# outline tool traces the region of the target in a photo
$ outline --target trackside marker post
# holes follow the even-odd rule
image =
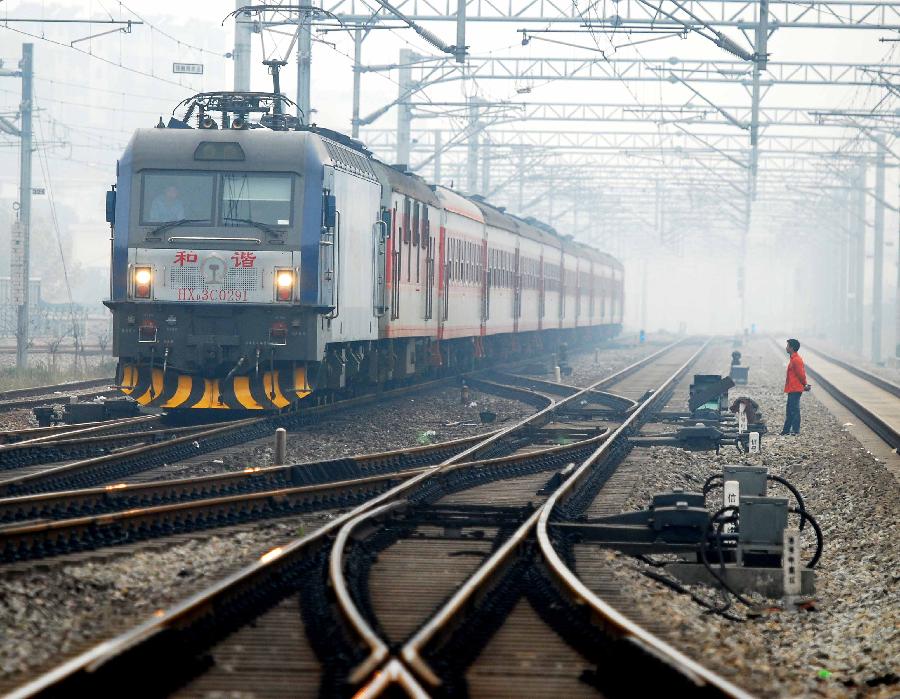
[[[274,465],[285,465],[286,461],[286,437],[287,433],[285,428],[277,428],[275,432],[275,446]]]
[[[749,443],[748,447],[749,453],[755,454],[760,452],[760,433],[755,431],[749,433]]]
[[[740,500],[740,491],[739,482],[735,480],[729,480],[724,482],[723,493],[723,507],[738,507]],[[723,531],[728,532],[735,532],[735,527],[734,523],[728,522],[723,526]]]

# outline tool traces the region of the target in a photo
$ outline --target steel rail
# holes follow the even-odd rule
[[[60,424],[44,427],[32,427],[15,430],[0,430],[0,444],[7,445],[5,444],[17,443],[24,440],[32,439],[36,437],[56,435],[60,437],[71,432],[86,428],[105,424],[108,421],[90,421],[92,422],[69,424]]]
[[[390,500],[393,494],[406,493],[408,480],[376,499],[364,502],[309,534],[266,552],[258,560],[165,610],[161,609],[144,622],[75,656],[13,690],[5,699],[21,699],[54,693],[64,693],[69,689],[82,689],[92,682],[99,686],[112,677],[134,680],[134,672],[147,666],[133,663],[139,649],[152,644],[174,650],[167,640],[187,633],[198,624],[223,624],[222,617],[231,606],[243,611],[255,601],[252,591],[264,588],[272,590],[271,595],[288,594],[295,569],[310,561],[320,552],[345,524],[361,514]],[[612,382],[631,374],[680,343],[675,342],[609,377],[604,382]],[[466,451],[470,455],[496,440],[493,436]],[[402,672],[398,675],[411,682],[410,686],[417,684],[410,674]],[[426,474],[433,473],[443,466],[428,468]],[[424,476],[420,474],[409,479],[421,482]],[[178,652],[183,656],[184,649],[180,646]]]
[[[900,433],[877,414],[860,403],[849,395],[842,391],[813,368],[807,365],[806,370],[829,394],[856,416],[893,450],[900,450]]]
[[[59,384],[17,389],[13,389],[0,392],[0,402],[5,402],[19,398],[50,395],[57,392],[82,390],[111,384],[114,379],[110,378],[102,378],[68,382]]]
[[[369,470],[381,463],[411,461],[414,467],[424,458],[470,444],[484,438],[484,433],[434,444],[413,446],[388,452],[381,452],[280,466],[249,467],[239,470],[193,477],[130,484],[119,483],[96,487],[0,498],[0,522],[39,518],[59,519],[68,518],[67,513],[97,514],[118,508],[137,507],[139,502],[154,499],[157,503],[179,499],[188,499],[196,493],[213,495],[218,491],[227,491],[231,494],[242,488],[242,482],[248,483],[243,492],[255,489],[250,486],[254,482],[301,477],[308,472],[321,471],[330,467],[346,467],[348,461],[363,472]]]
[[[873,384],[896,397],[900,398],[900,385],[892,382],[885,378],[856,366],[846,361],[842,360],[811,346],[807,343],[806,348],[813,353],[859,377]]]
[[[820,384],[835,400],[846,408],[858,418],[893,450],[900,450],[900,433],[882,417],[839,388],[814,368],[814,364],[806,363],[805,368],[808,374]],[[829,356],[813,348],[809,348],[812,353],[870,383],[874,386],[886,392],[896,396],[900,395],[900,387],[880,377]],[[772,337],[773,346],[778,347],[778,342]]]
[[[254,417],[232,422],[212,428],[206,428],[189,434],[153,444],[140,446],[97,457],[77,461],[28,474],[23,474],[0,480],[0,494],[14,494],[28,488],[39,489],[41,485],[51,487],[56,483],[66,483],[65,478],[70,478],[93,471],[99,471],[130,458],[143,456],[147,454],[204,439],[219,436],[247,426],[265,421],[268,418]]]
[[[22,440],[0,444],[0,453],[16,450],[41,444],[72,441],[85,435],[95,435],[109,430],[131,425],[159,421],[159,415],[144,415],[94,423],[85,426],[69,425],[71,429],[47,434]]]
[[[301,485],[233,492],[147,506],[58,519],[0,525],[0,559],[21,560],[55,554],[53,547],[75,550],[96,549],[104,545],[120,544],[175,533],[172,529],[195,531],[233,525],[238,518],[241,522],[290,516],[298,513],[331,509],[357,497],[370,494],[374,484],[404,480],[427,471],[429,465],[411,465],[405,468]],[[606,431],[571,444],[548,447],[527,453],[452,464],[444,470],[444,474],[470,469],[489,474],[500,468],[513,469],[517,463],[541,459],[551,464],[574,457],[609,437]],[[252,479],[271,471],[287,472],[302,466],[318,466],[322,464],[307,464],[295,466],[256,469],[230,474],[237,478]],[[114,497],[121,491],[107,487],[85,495],[78,491],[52,495],[96,498],[99,504],[105,504],[107,495]],[[0,507],[12,505],[27,513],[32,507],[29,501],[40,496],[25,496],[0,502]],[[180,484],[195,492],[197,484],[189,479]],[[157,486],[169,492],[173,489],[167,481]],[[204,480],[224,480],[219,476],[206,476]],[[378,456],[396,458],[396,452]],[[335,503],[334,498],[343,498],[343,503]],[[476,441],[469,437],[459,443]]]
[[[522,545],[531,539],[538,523],[552,507],[552,502],[562,490],[570,488],[577,475],[590,468],[590,456],[572,475],[563,482],[544,504],[533,512],[525,522],[496,549],[447,601],[400,649],[400,658],[421,678],[431,687],[439,687],[443,682],[423,658],[423,652],[428,643],[448,627],[491,581],[497,579],[501,572],[506,569]],[[607,453],[615,447],[618,441],[627,435],[631,427],[654,407],[656,400],[652,399],[640,405],[627,418],[592,454]],[[667,389],[703,352],[708,343],[706,343],[684,363],[685,364],[653,392],[654,399],[660,397]],[[360,690],[359,697],[377,696],[378,692],[369,690],[375,685],[371,682]]]
[[[567,481],[551,495],[540,510],[536,530],[539,547],[544,560],[562,588],[577,602],[591,609],[596,620],[606,633],[633,644],[635,649],[650,658],[660,661],[691,681],[698,687],[707,687],[723,695],[737,699],[749,699],[752,695],[715,673],[647,631],[617,610],[590,589],[567,565],[555,549],[548,529],[554,510],[582,484],[601,460],[607,458],[614,443],[628,436],[633,427],[644,414],[652,410],[655,400],[684,375],[706,345],[699,352],[675,372],[655,393],[653,398],[638,409],[621,425],[613,436],[584,461]]]
[[[360,611],[343,578],[343,551],[345,543],[354,529],[365,521],[396,506],[391,501],[407,493],[426,480],[440,474],[445,467],[452,465],[455,458],[446,461],[434,469],[404,483],[380,497],[377,507],[373,507],[345,523],[341,528],[337,544],[332,549],[330,559],[330,580],[340,611],[347,622],[357,633],[360,639],[368,648],[367,658],[352,670],[348,678],[349,682],[354,685],[360,684],[384,662],[387,645],[376,633]],[[681,342],[677,342],[660,350],[641,361],[575,392],[548,406],[542,410],[499,433],[494,439],[513,433],[541,418],[547,417],[575,399],[615,382],[653,361]],[[365,696],[366,688],[362,687],[360,696]]]
[[[139,463],[151,454],[160,459],[166,456],[181,457],[188,445],[201,440],[223,440],[236,439],[240,430],[248,428],[260,429],[269,423],[273,428],[284,425],[303,424],[307,421],[317,419],[334,411],[360,406],[380,398],[403,396],[412,391],[419,391],[447,384],[453,379],[444,378],[394,389],[378,394],[368,394],[328,404],[311,407],[301,412],[245,418],[214,426],[202,426],[186,435],[151,444],[137,446],[107,454],[0,480],[0,496],[6,496],[58,489],[70,489],[74,484],[91,486],[117,479],[114,469],[128,468],[129,463]],[[221,447],[213,446],[197,453],[204,453]],[[264,435],[246,436],[254,440]]]
[[[846,408],[859,419],[893,450],[900,450],[900,432],[874,411],[864,405],[823,376],[820,372],[815,369],[815,364],[805,364],[806,370],[835,400]],[[900,395],[900,387],[888,381],[839,360],[834,359],[812,348],[812,354],[817,354],[824,359],[868,382],[877,388],[893,395]]]

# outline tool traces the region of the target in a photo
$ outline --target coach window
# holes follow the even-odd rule
[[[140,224],[157,224],[188,219],[197,224],[212,224],[214,178],[214,174],[206,172],[189,173],[147,172],[142,175],[142,200]]]
[[[222,173],[222,202],[221,219],[225,226],[245,226],[250,221],[261,224],[275,226],[286,226],[291,224],[292,215],[292,191],[293,177],[289,175],[268,175],[248,173]]]
[[[405,196],[404,203],[404,213],[402,229],[403,233],[403,242],[408,244],[410,241],[410,213],[411,203],[409,198]]]
[[[419,223],[420,217],[420,204],[416,202],[413,209],[412,230],[412,244],[418,247],[420,239]]]

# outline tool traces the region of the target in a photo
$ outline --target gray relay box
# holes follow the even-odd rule
[[[783,532],[787,525],[788,503],[787,498],[740,496],[739,545],[742,555],[753,554],[773,554],[780,555],[783,545]]]
[[[725,465],[723,469],[724,481],[738,481],[741,495],[764,497],[767,491],[766,485],[767,471],[766,467],[761,466],[743,465]]]

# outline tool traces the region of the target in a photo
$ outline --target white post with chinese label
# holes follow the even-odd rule
[[[786,528],[783,533],[783,554],[782,558],[783,570],[783,595],[786,609],[802,592],[802,573],[799,556],[799,530],[792,528]]]
[[[758,454],[760,451],[760,445],[761,445],[759,432],[754,431],[749,433],[749,442],[748,449],[749,453],[754,454]]]
[[[729,480],[724,482],[723,491],[723,507],[735,507],[739,506],[740,496],[739,482],[735,480]],[[731,533],[735,531],[735,524],[729,522],[724,525],[723,530],[725,532]]]
[[[740,435],[747,431],[748,426],[748,422],[747,417],[745,410],[745,405],[743,402],[739,405],[738,420],[738,431]]]

